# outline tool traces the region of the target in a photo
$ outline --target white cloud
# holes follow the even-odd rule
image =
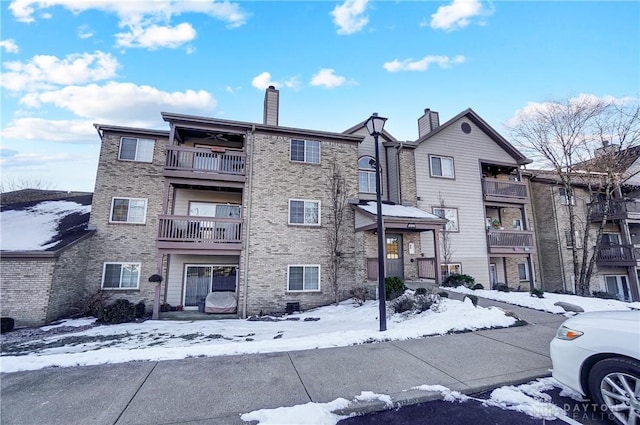
[[[424,71],[428,70],[431,64],[436,64],[441,68],[449,68],[451,65],[464,63],[466,59],[463,55],[458,55],[452,58],[445,56],[440,56],[428,55],[422,59],[415,61],[412,59],[407,59],[402,61],[396,60],[384,63],[383,66],[388,72],[409,71]]]
[[[176,48],[185,43],[192,41],[196,36],[196,32],[190,23],[182,23],[174,27],[168,26],[151,25],[146,27],[140,26],[131,26],[129,32],[115,34],[117,47],[136,48],[146,48],[151,50],[155,50],[161,47],[170,48]]]
[[[281,86],[279,82],[272,81],[270,72],[263,72],[252,79],[252,86],[260,90],[266,90],[269,86],[273,86],[277,88]]]
[[[78,37],[82,39],[86,39],[90,38],[94,36],[94,33],[92,29],[87,25],[81,25],[78,29]]]
[[[17,45],[13,39],[8,39],[0,41],[0,47],[4,49],[7,53],[18,53],[19,49]]]
[[[226,1],[205,0],[191,1],[172,0],[138,1],[90,0],[80,1],[76,0],[15,0],[9,5],[9,9],[17,20],[23,22],[35,22],[34,13],[57,6],[65,8],[76,14],[89,10],[96,10],[117,15],[120,20],[119,24],[121,28],[127,28],[126,32],[116,34],[118,46],[125,47],[138,47],[156,49],[162,47],[175,48],[195,38],[195,30],[190,24],[185,23],[175,26],[170,25],[172,17],[190,13],[204,14],[225,22],[229,28],[234,28],[244,25],[248,17],[247,13],[240,9],[239,4]]]
[[[335,75],[335,70],[330,68],[324,68],[314,75],[313,76],[310,83],[314,86],[322,86],[326,88],[333,88],[338,87],[342,85],[346,82],[346,78],[342,76]]]
[[[348,35],[361,31],[368,22],[368,18],[365,14],[367,6],[368,0],[346,0],[343,4],[335,7],[330,13],[333,17],[333,22],[338,28],[337,34]]]
[[[493,12],[484,10],[480,0],[453,0],[451,4],[439,7],[436,13],[431,16],[431,21],[430,26],[435,29],[441,29],[446,31],[450,31],[463,28],[469,25],[472,17],[482,15],[488,15]]]
[[[0,85],[10,91],[17,91],[32,90],[42,88],[50,88],[55,85],[79,84],[98,81],[114,77],[119,66],[117,59],[107,53],[97,51],[93,53],[71,54],[62,59],[55,56],[45,55],[38,55],[26,62],[14,61],[2,63],[7,70],[4,74]]]
[[[97,143],[97,135],[93,126],[93,121],[87,120],[48,120],[40,118],[20,118],[14,120],[5,128],[0,133],[4,139],[15,140],[31,140],[50,141],[70,143]]]
[[[160,111],[178,111],[182,113],[209,114],[215,109],[216,103],[215,99],[206,91],[187,90],[183,92],[166,92],[147,85],[138,86],[132,83],[124,83],[110,82],[104,85],[70,86],[57,90],[26,94],[20,101],[23,105],[38,107],[43,104],[49,104],[73,112],[76,116],[87,118],[105,123],[116,123],[120,125],[132,125],[133,116],[136,120],[136,126],[149,127],[161,122]]]

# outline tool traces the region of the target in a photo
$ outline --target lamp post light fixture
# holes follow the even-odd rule
[[[369,133],[374,139],[375,148],[376,188],[377,222],[378,267],[378,286],[380,331],[386,331],[386,302],[385,279],[385,268],[384,247],[381,194],[381,170],[379,154],[378,137],[383,131],[384,125],[387,118],[379,117],[377,113],[373,113],[371,117],[366,122],[366,127]]]

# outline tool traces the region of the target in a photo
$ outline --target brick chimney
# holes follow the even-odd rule
[[[439,126],[439,113],[431,110],[427,108],[424,110],[424,114],[418,119],[418,136],[419,138],[427,134]]]
[[[279,91],[273,86],[269,86],[266,91],[265,95],[264,104],[263,124],[268,125],[278,126],[279,108]]]

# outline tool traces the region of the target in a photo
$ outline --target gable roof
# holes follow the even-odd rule
[[[0,213],[0,220],[2,227],[2,239],[0,243],[0,248],[3,256],[41,256],[45,254],[52,256],[81,239],[95,233],[87,229],[91,209],[92,193],[78,192],[47,191],[27,189],[21,193],[10,192],[4,195],[12,197],[29,194],[36,198],[19,202],[3,204]]]
[[[345,134],[353,134],[359,130],[366,127],[366,122],[370,119],[368,118],[365,120],[360,122],[344,131],[342,132]],[[397,139],[385,130],[383,129],[381,136],[391,142],[397,142]]]
[[[415,143],[418,145],[427,141],[431,138],[462,118],[465,117],[476,125],[507,153],[520,165],[528,164],[533,162],[532,160],[526,157],[494,129],[475,112],[470,108],[468,108],[434,129],[428,133],[417,139]]]

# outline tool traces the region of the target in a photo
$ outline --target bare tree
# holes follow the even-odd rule
[[[451,234],[447,227],[446,222],[442,227],[442,232],[440,233],[440,237],[442,261],[442,265],[445,266],[445,277],[449,275],[449,271],[448,266],[451,262],[454,251],[452,245]],[[439,203],[442,210],[441,218],[446,218],[444,212],[445,207],[446,209],[446,203],[444,198],[440,192],[439,195]]]
[[[34,178],[3,179],[0,183],[0,193],[5,193],[25,189],[31,189],[50,190],[54,188],[54,186],[52,182],[44,180],[40,178]]]
[[[342,291],[342,287],[340,277],[341,270],[344,259],[345,240],[346,236],[344,231],[346,215],[346,209],[348,206],[348,197],[346,181],[339,166],[336,161],[332,161],[332,165],[327,174],[327,186],[330,192],[329,205],[323,206],[323,209],[326,213],[326,246],[329,257],[328,268],[328,279],[331,286],[336,304],[340,301],[340,296]]]
[[[607,99],[600,99],[593,96],[582,95],[575,98],[549,102],[522,110],[507,126],[520,148],[543,168],[551,168],[564,192],[569,221],[569,230],[573,239],[579,234],[584,248],[580,253],[577,242],[571,247],[573,272],[576,283],[576,293],[587,295],[597,253],[601,246],[603,230],[611,209],[613,199],[621,196],[621,185],[631,176],[628,172],[630,155],[638,155],[632,149],[640,139],[639,106],[636,101]],[[602,218],[594,235],[589,218],[596,207]],[[588,199],[576,204],[576,187],[586,188]],[[581,213],[585,214],[586,219],[581,219]],[[575,208],[585,208],[578,212]]]

